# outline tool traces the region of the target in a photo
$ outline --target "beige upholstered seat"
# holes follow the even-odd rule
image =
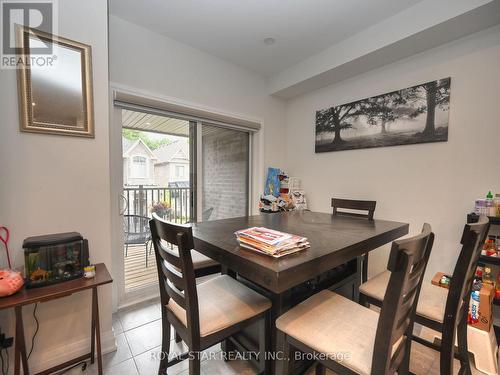
[[[271,307],[271,302],[266,298],[227,275],[221,275],[197,285],[197,289],[200,320],[200,335],[204,337],[221,330],[253,317],[265,311]],[[167,307],[171,310],[184,325],[187,325],[186,315],[185,310],[172,299],[170,299]]]
[[[434,285],[427,281],[423,281],[417,306],[417,315],[442,323],[443,321],[448,294],[448,290]],[[365,295],[383,302],[390,276],[390,271],[384,271],[360,286],[360,292]]]
[[[195,250],[191,250],[191,255],[193,263],[193,268],[196,270],[203,268],[214,266],[218,265],[218,262],[200,253]],[[171,245],[167,242],[161,239],[161,243],[164,248],[168,249]],[[178,251],[176,246],[171,250],[174,254],[178,254]]]
[[[372,359],[379,314],[331,291],[323,290],[295,307],[276,320],[276,325],[279,330],[301,342],[319,353],[327,354],[344,366],[360,374],[371,374]],[[394,345],[394,352],[401,340]]]
[[[218,262],[200,253],[195,250],[192,250],[191,253],[193,263],[193,267],[195,270],[212,266],[214,266],[218,265]]]

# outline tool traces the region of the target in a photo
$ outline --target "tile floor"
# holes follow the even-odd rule
[[[122,310],[113,316],[113,322],[117,343],[117,351],[104,356],[104,374],[109,375],[157,375],[159,361],[155,359],[155,354],[160,353],[161,335],[161,314],[159,301],[155,300]],[[439,375],[438,353],[416,343],[412,346],[411,371],[418,375]],[[255,374],[253,367],[245,361],[235,361],[225,362],[220,359],[205,359],[202,363],[202,374],[223,375],[236,375]],[[177,374],[188,375],[188,362],[184,361],[168,369],[168,373],[173,375]],[[87,368],[83,375],[96,375],[96,366],[92,365]],[[185,351],[185,347],[172,341],[176,353],[181,353]],[[73,375],[82,374],[80,368],[76,368],[67,374]],[[213,353],[220,351],[220,346],[218,345],[207,350]],[[474,369],[472,374],[483,374]],[[212,357],[208,353],[205,357]]]

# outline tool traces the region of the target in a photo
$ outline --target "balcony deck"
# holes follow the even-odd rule
[[[124,258],[125,268],[125,287],[126,291],[129,291],[158,283],[155,259],[154,250],[148,255],[148,265],[146,268],[146,249],[145,245],[128,245],[128,255]]]

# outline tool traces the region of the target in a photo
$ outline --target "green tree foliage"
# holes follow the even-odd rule
[[[146,132],[139,131],[130,129],[123,129],[122,132],[123,137],[130,140],[134,140],[141,139],[152,151],[164,145],[171,143],[171,140],[167,138],[156,140],[151,139]]]

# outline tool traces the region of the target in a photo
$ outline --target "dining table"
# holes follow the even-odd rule
[[[221,264],[224,273],[229,274],[269,298],[272,302],[270,331],[272,346],[270,358],[275,359],[274,371],[279,372],[280,361],[276,359],[283,345],[275,327],[275,320],[290,308],[306,299],[313,294],[327,288],[356,301],[359,297],[359,288],[361,281],[361,260],[363,255],[408,234],[409,228],[408,223],[385,220],[343,216],[305,210],[273,213],[263,213],[256,215],[193,223],[194,248],[199,252],[215,260]],[[270,256],[239,246],[235,232],[252,227],[263,227],[283,232],[306,237],[310,244],[309,248],[278,258]],[[223,350],[252,350],[256,341],[255,332],[242,332],[224,343]]]

